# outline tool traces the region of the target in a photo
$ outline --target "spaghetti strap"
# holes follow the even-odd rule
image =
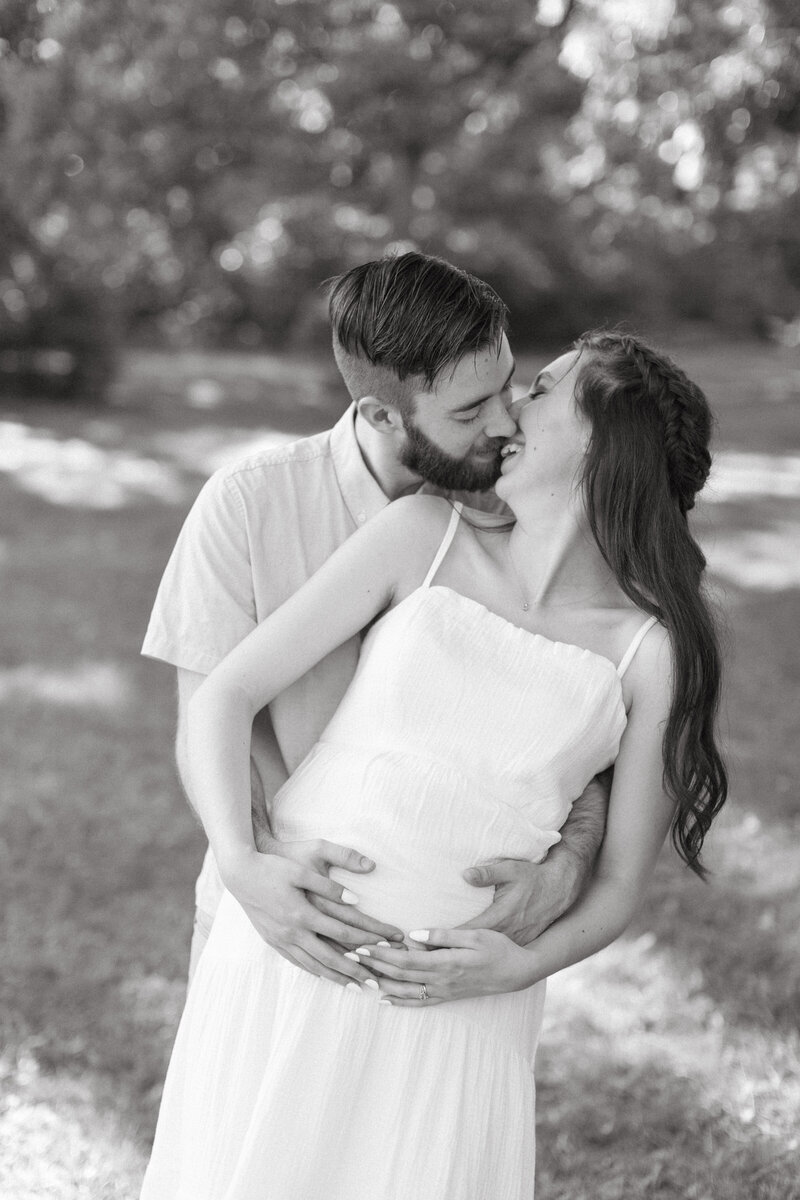
[[[462,502],[454,502],[452,514],[442,540],[425,578],[420,586],[424,588],[429,587],[454,538],[463,507]]]
[[[621,679],[630,664],[644,638],[651,628],[658,622],[656,616],[651,616],[641,625],[634,636],[617,668],[617,674]]]

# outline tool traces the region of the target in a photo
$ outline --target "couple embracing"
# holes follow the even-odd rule
[[[667,831],[687,864],[700,874],[702,841],[725,798],[727,780],[713,732],[721,670],[713,622],[703,595],[704,560],[686,518],[708,474],[711,418],[704,396],[679,368],[632,336],[589,334],[541,371],[528,394],[514,402],[506,307],[488,285],[442,261],[414,253],[363,264],[333,282],[330,300],[334,355],[354,403],[332,430],[216,473],[192,508],[162,581],[143,651],[179,668],[179,773],[211,843],[198,886],[189,994],[171,1060],[143,1200],[531,1200],[534,1184],[534,1062],[547,976],[611,943],[631,921]]]

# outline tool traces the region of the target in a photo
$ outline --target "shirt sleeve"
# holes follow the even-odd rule
[[[257,624],[249,540],[244,502],[234,480],[224,471],[216,474],[204,485],[186,519],[160,583],[142,649],[143,654],[185,669],[208,674]]]

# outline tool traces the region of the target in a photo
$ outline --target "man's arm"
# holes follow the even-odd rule
[[[541,863],[532,863],[526,860],[506,859],[470,868],[463,873],[467,882],[477,887],[495,886],[493,903],[475,918],[461,927],[465,929],[493,929],[504,933],[521,946],[528,945],[573,905],[583,891],[591,876],[604,835],[612,773],[611,768],[591,781],[573,805],[569,818],[561,829],[561,841],[555,845]]]

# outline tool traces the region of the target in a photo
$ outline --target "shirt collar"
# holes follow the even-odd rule
[[[375,515],[389,503],[388,498],[370,472],[365,462],[355,434],[356,404],[351,404],[331,431],[330,444],[334,467],[339,487],[349,512],[355,523],[359,525]]]

